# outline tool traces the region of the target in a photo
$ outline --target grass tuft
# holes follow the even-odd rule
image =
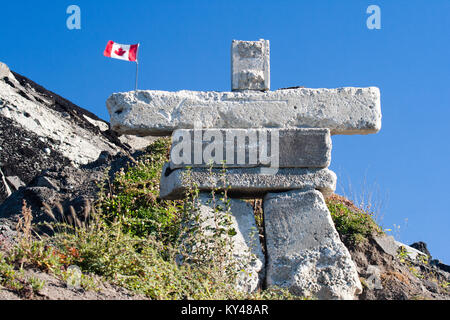
[[[366,241],[371,234],[376,233],[380,234],[384,232],[382,230],[377,224],[374,219],[372,214],[357,207],[349,200],[341,196],[334,195],[326,200],[328,208],[330,212],[336,228],[342,239],[346,245],[354,245]]]

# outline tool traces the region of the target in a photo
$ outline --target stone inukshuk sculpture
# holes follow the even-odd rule
[[[269,286],[287,287],[292,293],[302,296],[314,296],[320,299],[352,299],[362,291],[355,264],[348,251],[339,238],[324,199],[335,191],[336,175],[328,169],[331,159],[331,134],[366,134],[379,132],[381,125],[380,92],[376,87],[362,88],[315,89],[298,88],[270,91],[269,41],[232,41],[232,92],[197,92],[189,91],[169,92],[148,90],[113,94],[107,101],[113,129],[122,134],[153,135],[173,135],[171,159],[165,166],[162,173],[160,196],[165,199],[181,199],[189,186],[183,176],[190,166],[190,182],[197,184],[201,192],[201,210],[207,215],[211,210],[208,206],[209,192],[219,185],[224,160],[226,168],[225,179],[232,199],[231,207],[237,231],[235,256],[239,258],[247,248],[257,256],[256,261],[247,267],[247,278],[238,285],[242,290],[254,291],[264,281]],[[238,198],[252,198],[263,197],[266,250],[266,259],[259,243],[251,245],[249,235],[256,226],[252,207]]]

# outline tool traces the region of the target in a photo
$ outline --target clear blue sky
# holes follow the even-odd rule
[[[108,119],[105,101],[112,92],[133,90],[135,67],[133,63],[105,58],[102,54],[108,39],[123,43],[141,43],[139,88],[175,91],[180,89],[230,91],[230,46],[232,39],[247,40],[267,39],[271,41],[271,89],[300,85],[308,87],[377,86],[381,89],[383,120],[383,128],[379,134],[366,136],[334,136],[332,168],[339,176],[338,192],[359,197],[364,194],[372,194],[381,211],[379,215],[383,227],[393,229],[394,224],[401,227],[394,235],[407,244],[419,240],[427,242],[432,255],[450,264],[450,191],[447,187],[450,180],[450,145],[448,141],[450,125],[450,0],[442,0],[301,1],[233,1],[99,1],[3,1],[0,10],[1,21],[0,38],[2,45],[0,59],[13,69],[103,118]],[[67,30],[66,25],[66,8],[74,3],[81,8],[81,30]],[[366,9],[373,3],[381,8],[381,30],[369,30],[366,26]]]

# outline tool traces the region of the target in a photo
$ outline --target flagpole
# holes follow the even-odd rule
[[[135,87],[135,91],[137,91],[138,79],[138,63],[136,60],[136,76]]]
[[[136,57],[136,76],[135,87],[135,91],[137,91],[138,83],[138,64],[139,66],[138,59],[139,51],[140,43],[138,43],[138,47]]]

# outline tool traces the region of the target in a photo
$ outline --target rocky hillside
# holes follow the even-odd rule
[[[98,183],[104,180],[106,168],[112,166],[111,175],[130,160],[130,154],[135,155],[154,140],[152,137],[118,136],[110,129],[109,124],[91,113],[8,68],[5,64],[0,62],[0,247],[3,242],[13,240],[16,236],[16,225],[24,199],[32,209],[35,222],[44,221],[46,217],[43,210],[44,206],[61,208],[65,215],[70,215],[70,210],[82,211],[95,198],[98,188]],[[0,299],[36,298],[45,299],[131,299],[133,295],[105,283],[100,291],[85,293],[66,289],[65,282],[55,277],[33,269],[25,272],[50,284],[37,296],[0,289]]]
[[[33,178],[44,170],[70,167],[77,168],[97,160],[102,152],[112,155],[119,153],[126,153],[135,148],[139,149],[148,144],[148,139],[125,136],[119,137],[109,129],[109,124],[88,111],[79,107],[67,100],[35,83],[27,78],[12,71],[4,64],[0,62],[0,203],[20,187],[31,182]]]
[[[348,249],[357,268],[363,287],[363,292],[358,298],[362,300],[411,300],[415,299],[426,300],[450,300],[450,293],[448,285],[450,284],[450,268],[431,256],[425,243],[421,242],[409,246],[397,241],[392,237],[380,232],[381,230],[366,213],[344,197],[333,195],[326,201],[336,226],[342,240]]]
[[[123,158],[150,143],[154,139],[129,136],[118,136],[109,128],[109,124],[85,109],[81,108],[23,76],[12,71],[4,64],[0,62],[0,219],[17,215],[20,211],[22,200],[25,198],[38,217],[44,202],[52,206],[60,202],[67,209],[70,205],[77,209],[88,198],[92,198],[97,182],[102,179],[105,166],[113,159]],[[4,224],[0,232],[8,233]]]
[[[10,70],[0,62],[0,299],[178,299],[187,297],[213,299],[260,298],[279,299],[291,296],[261,292],[253,296],[232,295],[226,286],[231,281],[211,273],[207,266],[200,265],[199,270],[178,268],[167,249],[173,241],[180,226],[180,205],[176,202],[162,201],[159,197],[159,183],[162,166],[168,159],[168,140],[159,140],[144,150],[154,139],[125,136],[118,137],[110,128],[108,123],[28,79]],[[450,267],[432,258],[424,243],[406,246],[383,234],[370,215],[345,198],[334,195],[326,201],[337,230],[357,267],[364,290],[358,299],[449,299]],[[53,235],[44,242],[31,239],[31,226],[24,224],[28,211],[35,223],[66,219],[70,225],[78,224],[79,232]],[[70,265],[81,266],[83,273],[89,274],[87,287],[95,286],[96,290],[72,290],[63,279]],[[256,199],[254,206],[260,232],[259,236],[264,247],[263,215]],[[107,224],[91,217],[91,210],[96,201],[107,219]],[[102,203],[98,204],[99,186],[107,177],[110,182],[103,193]],[[210,289],[204,290],[204,283],[211,283]],[[24,210],[23,199],[29,208]],[[23,224],[17,229],[19,218]],[[17,241],[21,245],[14,250]],[[204,277],[205,281],[195,281]]]

